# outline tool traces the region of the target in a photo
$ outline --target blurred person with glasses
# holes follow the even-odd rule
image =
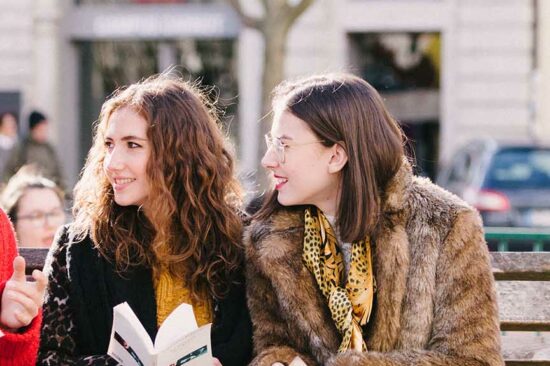
[[[49,248],[58,228],[65,223],[66,217],[64,207],[64,195],[62,190],[52,181],[38,174],[33,166],[29,165],[23,167],[9,180],[0,197],[0,203],[12,221],[15,229],[19,247],[38,247]]]

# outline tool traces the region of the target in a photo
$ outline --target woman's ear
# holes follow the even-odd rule
[[[329,173],[337,173],[341,171],[346,164],[348,160],[348,156],[344,148],[341,144],[337,143],[331,147],[332,153],[328,168]]]

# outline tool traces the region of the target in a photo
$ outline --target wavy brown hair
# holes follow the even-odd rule
[[[116,264],[117,270],[123,272],[137,266],[146,266],[155,270],[165,265],[172,275],[183,279],[196,299],[208,294],[215,298],[221,298],[227,293],[229,285],[235,280],[243,261],[241,238],[242,222],[238,209],[241,203],[241,188],[234,175],[234,161],[219,127],[215,109],[196,85],[165,75],[159,75],[147,79],[115,92],[103,105],[99,119],[96,123],[94,141],[80,179],[75,188],[73,235],[80,239],[89,234],[102,255]],[[121,107],[131,107],[150,123],[146,134],[152,147],[146,169],[150,184],[146,213],[136,206],[123,207],[115,204],[113,190],[103,170],[105,154],[105,134],[111,114]]]

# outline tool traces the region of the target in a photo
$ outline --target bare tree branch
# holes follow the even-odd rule
[[[292,10],[292,7],[288,4],[288,0],[277,0],[276,2],[276,6],[273,7],[278,10],[276,12],[283,16],[283,18],[287,16],[287,14],[290,14]],[[272,0],[272,5],[275,3],[275,2],[276,1]]]
[[[292,11],[288,14],[291,19],[291,23],[293,23],[304,11],[310,7],[315,0],[301,0],[299,3],[291,7]]]
[[[260,30],[262,26],[262,19],[254,17],[252,17],[246,14],[245,13],[241,5],[239,0],[227,0],[229,4],[233,7],[238,14],[241,20],[245,25],[245,26]]]
[[[271,9],[268,13],[275,17],[282,27],[288,30],[302,14],[315,0],[302,0],[295,5],[290,5],[287,0],[270,0],[273,2],[277,2],[275,8]]]

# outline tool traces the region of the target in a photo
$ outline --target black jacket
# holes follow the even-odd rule
[[[68,228],[64,227],[50,251],[45,269],[50,282],[46,302],[44,306],[44,322],[38,363],[47,365],[62,364],[69,358],[79,364],[94,364],[88,361],[95,359],[98,363],[112,362],[106,354],[112,326],[113,307],[125,301],[129,304],[153,340],[157,332],[156,315],[156,305],[151,269],[140,268],[129,271],[122,276],[115,272],[112,264],[99,254],[89,237],[79,242],[74,242],[69,239]],[[233,286],[227,296],[221,301],[214,302],[214,319],[212,327],[212,354],[225,366],[247,365],[251,356],[251,324],[246,304],[244,282],[242,284]],[[86,356],[96,355],[86,361]]]

